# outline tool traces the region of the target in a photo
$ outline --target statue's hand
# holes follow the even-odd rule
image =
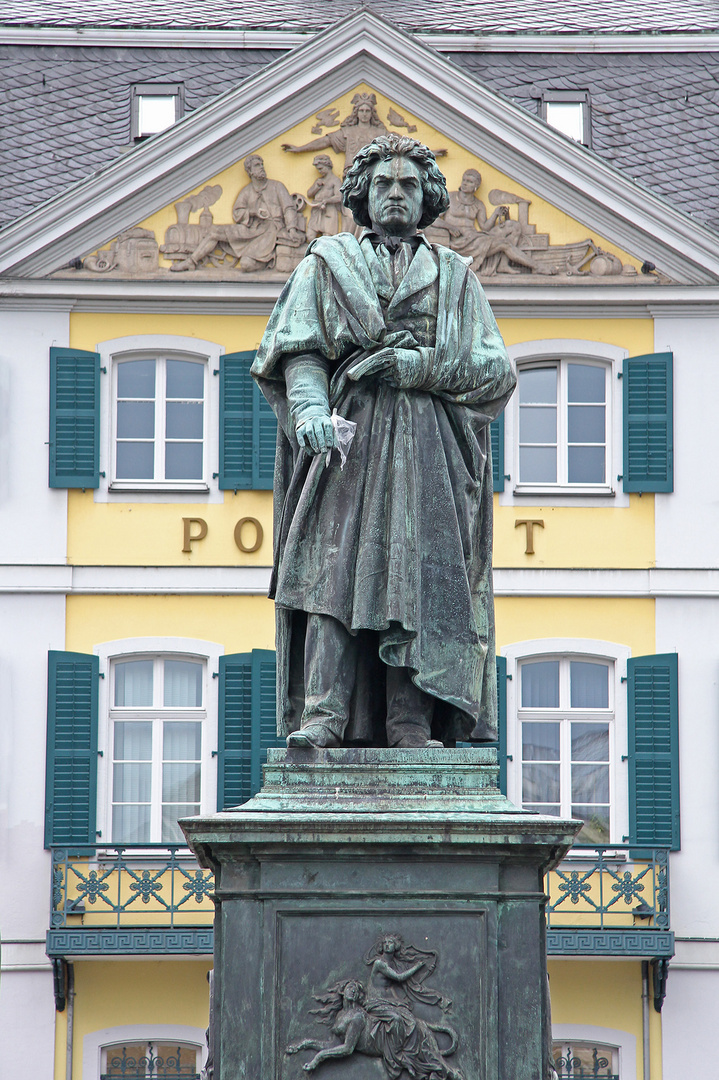
[[[422,379],[423,363],[421,353],[417,349],[396,348],[390,347],[379,350],[350,368],[347,373],[348,378],[354,381],[373,375],[378,375],[393,386],[402,389],[407,389],[419,385]]]
[[[330,414],[313,416],[305,421],[298,427],[296,432],[299,446],[311,454],[321,454],[338,446],[336,433],[331,421]]]
[[[298,152],[299,148],[296,145],[283,143],[281,146],[282,150],[286,152]]]

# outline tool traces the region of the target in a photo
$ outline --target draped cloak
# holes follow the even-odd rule
[[[269,595],[276,600],[278,681],[278,732],[285,735],[301,726],[305,613],[330,614],[360,639],[357,681],[345,741],[366,741],[381,746],[384,732],[383,664],[409,668],[416,685],[436,699],[433,736],[442,739],[496,739],[496,682],[491,561],[492,525],[492,475],[489,423],[503,410],[517,379],[482,288],[461,255],[422,240],[404,277],[395,288],[369,241],[344,233],[315,240],[283,289],[262,339],[252,372],[279,421],[274,487],[275,501],[274,564]],[[330,407],[358,426],[343,470],[337,453],[312,455],[298,448],[283,378],[283,361],[290,356],[324,360],[330,377]],[[399,390],[377,375],[350,382],[346,369],[381,348],[386,335],[409,329],[424,359],[420,386]]]

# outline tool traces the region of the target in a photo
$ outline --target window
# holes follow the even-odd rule
[[[585,91],[550,91],[543,92],[540,104],[540,115],[549,125],[570,138],[587,146],[591,145],[590,94]]]
[[[544,814],[581,819],[585,824],[578,837],[578,843],[609,843],[611,834],[612,768],[614,756],[613,665],[605,660],[590,660],[584,657],[549,657],[523,660],[519,667],[520,685],[518,713],[521,751],[521,798],[523,807]]]
[[[206,664],[198,659],[174,656],[143,657],[115,659],[111,667],[111,839],[113,843],[183,843],[183,836],[177,824],[177,818],[199,814],[202,796],[203,722],[206,717]]]
[[[114,366],[114,427],[115,433],[114,448],[113,487],[177,487],[207,487],[205,454],[207,365],[205,360],[185,357],[133,355],[118,360]]]
[[[608,364],[567,359],[557,359],[537,362],[520,367],[518,374],[518,474],[520,486],[596,489],[607,488],[609,481],[610,385]]]
[[[604,1045],[594,1045],[590,1043],[575,1041],[571,1043],[565,1042],[553,1042],[552,1053],[555,1067],[559,1080],[585,1080],[620,1080],[618,1048]]]
[[[180,83],[146,83],[133,86],[131,92],[131,137],[136,141],[140,141],[169,127],[182,117],[184,110],[184,85]]]
[[[200,1080],[201,1058],[201,1049],[195,1045],[158,1042],[134,1041],[103,1048],[100,1080],[177,1080]]]

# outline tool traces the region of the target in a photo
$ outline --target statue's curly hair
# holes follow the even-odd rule
[[[430,224],[450,206],[445,178],[437,166],[435,157],[431,150],[421,143],[407,136],[391,133],[376,138],[358,152],[346,173],[341,188],[343,205],[351,211],[357,224],[367,227],[371,225],[368,209],[369,188],[374,166],[380,161],[396,156],[403,156],[414,162],[421,172],[423,192],[423,214],[418,224],[420,228]]]

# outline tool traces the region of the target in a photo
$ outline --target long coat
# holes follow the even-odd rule
[[[492,481],[489,423],[501,412],[517,380],[483,291],[464,259],[448,249],[421,243],[396,291],[369,241],[345,233],[316,240],[285,286],[267,326],[252,371],[279,420],[275,480],[275,555],[270,594],[276,600],[278,668],[278,729],[283,735],[299,727],[303,698],[304,612],[324,613],[338,619],[354,635],[374,631],[380,641],[363,650],[352,716],[344,738],[381,742],[383,725],[382,664],[410,668],[414,682],[437,700],[432,735],[442,739],[496,739],[496,685],[491,567]],[[343,471],[335,451],[328,467],[324,453],[315,457],[299,450],[289,412],[282,372],[283,357],[301,354],[325,359],[330,376],[330,405],[358,427]],[[351,382],[346,369],[381,347],[386,335],[403,329],[412,331],[424,359],[423,384],[412,390],[397,389],[377,376]]]

